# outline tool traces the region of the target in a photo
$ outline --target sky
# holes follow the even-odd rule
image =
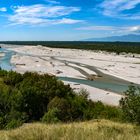
[[[140,34],[140,0],[0,0],[0,41],[10,41],[14,40],[18,41],[20,40],[51,41],[63,40],[64,41],[76,41],[91,38],[97,38],[111,36],[116,36],[130,34]]]

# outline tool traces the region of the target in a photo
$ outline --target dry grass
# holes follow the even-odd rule
[[[2,131],[0,131],[0,140],[140,140],[140,128],[136,127],[135,125],[127,124],[123,124],[105,120],[101,120],[99,121],[92,121],[79,123],[63,124],[55,124],[49,125],[38,123],[30,124],[26,124],[21,127],[14,130]]]

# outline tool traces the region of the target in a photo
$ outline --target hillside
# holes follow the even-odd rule
[[[105,41],[109,42],[113,42],[117,41],[124,42],[140,42],[140,35],[130,34],[129,35],[115,36],[100,38],[91,38],[83,40],[85,41],[104,41],[107,42]]]
[[[21,127],[14,130],[4,131],[0,131],[0,139],[3,140],[94,140],[139,140],[140,138],[140,128],[136,127],[135,125],[118,123],[106,120],[94,120],[96,121],[83,122],[79,123],[61,124],[54,124],[50,125],[38,123],[29,124],[25,124]]]

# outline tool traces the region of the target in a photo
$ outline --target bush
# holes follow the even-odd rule
[[[129,90],[128,89],[125,93],[125,98],[122,98],[120,102],[120,105],[122,109],[124,117],[125,120],[130,122],[134,122],[140,124],[140,88],[132,86],[131,87],[130,85]]]
[[[5,119],[2,117],[0,117],[0,129],[3,129],[5,126]]]
[[[20,120],[16,120],[14,119],[10,121],[5,127],[7,129],[12,129],[20,126],[24,123]]]
[[[21,74],[11,71],[8,73],[7,74],[4,78],[4,82],[8,85],[14,86],[23,80],[23,78]]]
[[[60,120],[65,121],[69,121],[70,117],[69,111],[70,107],[70,104],[68,100],[63,98],[56,97],[54,98],[49,102],[48,106],[48,110],[54,109],[55,108],[59,110],[59,112],[57,112],[57,116],[59,119]]]
[[[59,110],[56,108],[52,108],[54,109],[51,109],[46,113],[44,115],[42,119],[41,118],[42,122],[49,123],[56,123],[61,121],[58,119]]]

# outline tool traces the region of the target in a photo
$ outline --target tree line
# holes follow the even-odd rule
[[[103,51],[114,52],[118,54],[122,52],[129,53],[135,53],[140,54],[140,42],[98,42],[82,41],[3,41],[5,42],[0,42],[2,45],[2,43],[5,44],[22,45],[39,45],[55,48],[65,48],[76,49],[93,50],[99,50]]]

